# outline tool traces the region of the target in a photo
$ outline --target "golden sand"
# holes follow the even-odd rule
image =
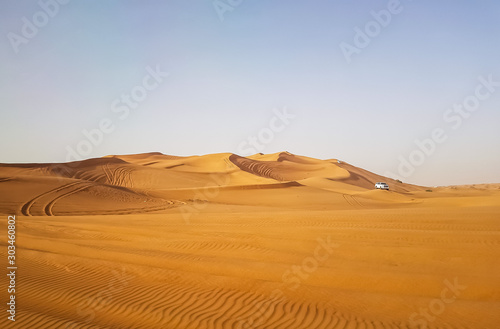
[[[8,321],[5,310],[0,328],[302,328],[364,329],[379,328],[457,328],[500,329],[500,184],[430,188],[401,183],[336,160],[317,160],[284,152],[243,158],[229,153],[187,157],[168,156],[158,153],[106,157],[62,165],[33,164],[21,165],[0,165],[0,212],[4,218],[0,223],[1,240],[0,257],[7,261],[7,216],[16,214],[16,322]],[[2,303],[8,302],[7,280],[3,277],[0,296]],[[373,184],[384,180],[390,185],[391,191],[374,190]]]

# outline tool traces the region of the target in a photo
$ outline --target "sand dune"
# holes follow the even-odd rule
[[[500,327],[500,263],[500,184],[430,188],[401,183],[337,160],[321,160],[281,152],[243,157],[228,153],[183,157],[154,153],[105,157],[64,164],[0,164],[0,213],[17,217],[18,301],[16,323],[2,321],[2,328],[309,328],[357,329],[396,328],[496,329]],[[391,191],[374,190],[373,183],[386,180]],[[2,240],[0,257],[7,259],[6,242]],[[0,221],[0,230],[6,232],[6,221]],[[8,300],[6,289],[2,288],[1,299]]]
[[[181,206],[197,200],[214,203],[221,202],[225,204],[270,204],[269,200],[276,199],[280,206],[309,203],[316,204],[320,203],[326,207],[335,209],[358,204],[352,194],[372,190],[375,182],[383,180],[390,182],[392,189],[397,192],[422,191],[422,187],[399,183],[345,163],[340,164],[331,160],[317,160],[284,152],[270,155],[257,155],[247,158],[228,153],[186,157],[169,156],[157,153],[105,157],[63,164],[0,164],[3,182],[0,187],[15,194],[1,201],[0,208],[4,213],[28,214],[33,206],[37,215],[106,214],[114,212],[141,212],[140,208],[150,211],[159,211],[175,206]],[[390,202],[408,201],[409,197],[386,193],[384,200]],[[199,199],[200,190],[217,188],[215,197]],[[262,189],[267,185],[266,191],[256,194],[249,190]],[[364,194],[363,198],[370,199],[372,194]],[[289,191],[284,191],[282,187],[290,187]],[[382,200],[375,195],[376,202]]]

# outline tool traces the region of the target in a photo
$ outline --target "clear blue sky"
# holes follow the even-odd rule
[[[126,1],[73,0],[56,8],[50,5],[51,18],[36,1],[4,1],[0,15],[0,105],[1,162],[61,162],[67,160],[68,148],[76,150],[79,142],[89,139],[81,131],[97,129],[104,118],[115,128],[112,133],[103,133],[102,141],[92,146],[85,158],[107,155],[157,151],[178,156],[223,152],[238,153],[247,139],[269,129],[275,110],[285,108],[296,116],[263,145],[262,153],[285,151],[324,159],[338,158],[380,174],[398,173],[401,161],[418,149],[414,141],[429,138],[434,129],[442,129],[448,138],[414,167],[411,173],[400,177],[409,182],[430,185],[500,182],[500,90],[499,86],[458,124],[456,112],[448,113],[448,122],[443,117],[446,111],[475,93],[481,75],[500,82],[500,1],[461,1],[401,0],[388,24],[373,23],[372,11],[388,10],[390,1],[284,1],[246,0],[222,14],[222,21],[212,1]],[[147,67],[169,73],[122,119],[120,95],[141,90]],[[354,45],[355,27],[372,29],[369,44],[346,60],[340,44]],[[38,24],[36,34],[26,24]],[[148,78],[150,88],[155,81]]]

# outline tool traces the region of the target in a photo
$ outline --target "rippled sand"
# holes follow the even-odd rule
[[[218,154],[199,157],[174,157],[154,153],[93,159],[65,166],[49,165],[0,165],[0,211],[6,219],[0,222],[0,232],[7,232],[7,215],[17,215],[17,322],[9,323],[5,314],[0,326],[10,328],[324,328],[346,329],[377,328],[500,328],[500,184],[431,188],[403,184],[335,160],[319,160],[282,153],[244,158],[229,154]],[[387,181],[392,191],[372,190],[375,181]],[[3,238],[0,257],[7,259],[7,244]],[[7,290],[2,288],[1,299],[7,301]]]

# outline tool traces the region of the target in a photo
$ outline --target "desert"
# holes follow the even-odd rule
[[[367,0],[363,1],[251,1],[240,0],[98,1],[38,0],[34,1],[2,1],[0,13],[0,209],[0,329],[500,329],[500,66],[500,1]]]
[[[378,175],[337,159],[320,160],[287,152],[244,157],[229,153],[182,157],[153,153],[108,156],[63,164],[0,164],[0,211],[4,219],[0,223],[0,231],[8,232],[8,216],[15,217],[16,281],[15,289],[16,321],[3,322],[5,328],[331,328],[339,329],[398,328],[498,328],[500,301],[500,184],[429,187],[408,184]],[[7,260],[8,243],[2,238],[0,257]],[[389,190],[374,189],[374,183],[383,181],[389,185]],[[1,299],[8,302],[8,290],[2,288]]]

